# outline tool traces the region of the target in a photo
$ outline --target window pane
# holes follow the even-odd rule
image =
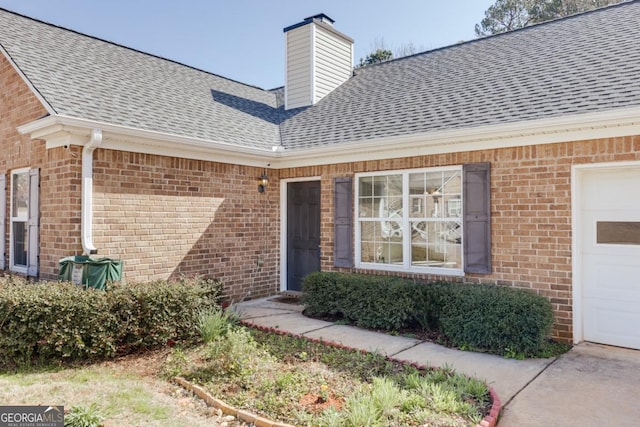
[[[597,224],[597,244],[617,244],[640,245],[640,222],[599,222]]]
[[[446,211],[445,216],[449,218],[461,218],[462,214],[462,201],[460,196],[446,196],[445,199],[446,206],[445,207]]]
[[[402,235],[399,223],[392,221],[361,221],[359,224],[360,228],[361,242],[361,258],[362,262],[389,264],[391,263],[402,264],[403,259],[402,246]]]
[[[411,256],[412,265],[417,266],[456,268],[461,268],[461,228],[459,222],[445,221],[411,221],[412,233]]]
[[[418,195],[426,193],[425,184],[425,173],[411,173],[409,176],[409,191],[411,195]]]
[[[462,190],[461,181],[461,175],[460,171],[447,171],[443,173],[443,177],[442,190],[443,195],[461,195]]]
[[[29,180],[28,171],[23,173],[13,174],[12,179],[12,216],[15,218],[28,218],[28,199],[29,193],[28,178]]]
[[[28,244],[27,231],[28,229],[25,222],[13,222],[13,249],[14,265],[23,266],[27,267],[27,258]]]

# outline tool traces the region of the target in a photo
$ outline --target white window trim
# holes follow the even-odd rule
[[[27,265],[15,265],[14,260],[15,255],[14,246],[14,235],[13,226],[14,222],[24,222],[26,227],[28,227],[29,214],[28,216],[29,207],[27,207],[27,214],[25,218],[14,218],[13,214],[14,198],[14,193],[13,188],[15,175],[24,173],[29,174],[30,168],[18,168],[10,171],[10,182],[8,188],[10,192],[10,209],[9,214],[10,242],[9,252],[10,254],[10,263],[9,265],[10,271],[22,274],[28,274],[28,259],[27,261]],[[27,256],[29,255],[27,251]],[[29,189],[27,189],[28,193]]]
[[[403,265],[391,264],[386,264],[363,262],[361,256],[361,236],[359,215],[360,199],[360,178],[365,177],[385,176],[394,175],[401,175],[403,190],[402,195],[404,207],[410,207],[409,186],[409,174],[414,173],[452,171],[459,171],[462,175],[462,165],[454,165],[456,166],[433,167],[409,169],[380,171],[355,174],[355,189],[354,218],[355,237],[354,241],[355,249],[355,267],[361,269],[384,271],[427,274],[447,276],[456,276],[460,277],[464,276],[464,250],[461,251],[460,268],[430,267],[420,267],[411,265],[411,239],[403,239]],[[402,224],[402,230],[410,230],[410,215],[405,215],[403,211]],[[463,222],[461,216],[461,227]]]

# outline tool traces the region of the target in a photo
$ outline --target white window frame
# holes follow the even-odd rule
[[[29,222],[29,204],[31,204],[29,187],[30,181],[29,174],[30,168],[13,169],[10,174],[10,183],[9,187],[11,203],[10,208],[10,268],[11,271],[23,274],[28,274],[29,256],[29,250],[27,250],[27,261],[26,265],[15,265],[14,234],[14,222],[23,222],[27,230],[27,245],[29,241],[28,230]],[[28,186],[27,187],[28,203],[26,211],[26,216],[22,217],[23,216],[14,217],[14,177],[20,174],[26,174]]]
[[[402,175],[402,230],[410,230],[410,213],[411,202],[409,192],[409,176],[413,173],[427,173],[449,171],[458,171],[462,178],[462,164],[454,166],[393,170],[363,173],[355,173],[355,192],[354,215],[355,237],[354,241],[355,249],[355,267],[360,269],[429,274],[447,276],[464,276],[464,249],[460,254],[460,268],[437,267],[427,266],[416,266],[411,264],[411,238],[404,238],[404,232],[402,242],[403,260],[402,264],[391,264],[362,262],[361,231],[361,223],[365,221],[360,220],[360,179],[368,177]],[[464,241],[461,241],[461,248],[464,248]],[[461,228],[463,225],[463,219],[461,215]],[[463,229],[460,236],[464,236]],[[445,206],[444,212],[448,211]]]

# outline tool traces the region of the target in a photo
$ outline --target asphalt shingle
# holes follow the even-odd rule
[[[174,62],[14,14],[0,9],[0,43],[22,71],[58,114],[243,146],[268,148],[281,142],[288,150],[428,132],[476,127],[640,106],[640,0],[611,7],[503,34],[443,48],[356,70],[355,75],[314,106],[287,111],[282,106],[282,90],[266,91]]]

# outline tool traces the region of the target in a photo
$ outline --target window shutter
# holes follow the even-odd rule
[[[351,177],[346,177],[342,178],[335,178],[334,183],[334,266],[339,267],[353,267],[353,260],[352,253],[353,247],[352,243],[353,239],[352,220],[353,213],[352,204],[352,181]]]
[[[0,177],[0,240],[1,244],[0,251],[0,269],[5,271],[6,267],[6,201],[6,175],[2,174]]]
[[[464,259],[464,271],[468,273],[481,273],[486,274],[491,273],[491,257],[490,178],[490,163],[463,164],[463,183]]]
[[[27,275],[32,276],[38,276],[38,270],[39,236],[39,169],[31,169],[29,172],[29,203],[28,226],[28,237],[29,241],[28,245],[28,264]]]

